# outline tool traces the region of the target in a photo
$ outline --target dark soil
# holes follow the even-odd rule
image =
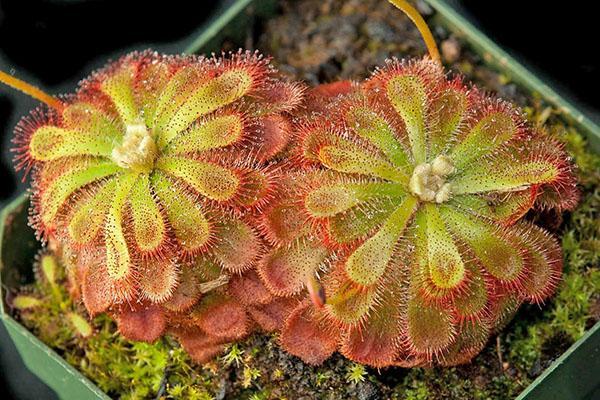
[[[403,14],[386,1],[376,0],[285,0],[279,2],[281,15],[268,21],[257,42],[257,48],[271,56],[281,72],[293,79],[303,80],[312,85],[346,79],[357,80],[368,77],[377,66],[382,66],[387,58],[421,57],[427,54],[426,47],[413,23]],[[434,11],[425,3],[420,1],[415,4],[429,22],[447,67],[452,71],[464,75],[468,80],[520,105],[527,104],[527,95],[519,90],[515,84],[505,82],[503,77],[485,66],[482,59],[463,45],[462,40],[435,22]]]

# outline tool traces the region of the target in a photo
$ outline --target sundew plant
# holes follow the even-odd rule
[[[67,266],[73,296],[81,297],[90,315],[107,311],[116,318],[121,333],[132,339],[153,341],[169,328],[185,338],[201,336],[206,342],[213,339],[219,342],[241,337],[250,331],[250,323],[240,299],[229,294],[228,283],[230,279],[239,286],[245,281],[241,274],[251,268],[264,251],[263,241],[251,223],[252,216],[270,200],[277,184],[277,172],[271,161],[285,146],[290,135],[289,113],[300,103],[303,91],[302,86],[280,80],[267,60],[257,53],[241,52],[222,57],[166,56],[149,51],[126,55],[83,80],[75,94],[55,98],[45,95],[41,99],[49,106],[39,108],[23,119],[16,128],[15,146],[17,169],[32,173],[31,222],[41,239],[46,240]],[[32,94],[32,89],[25,84],[22,88]]]
[[[540,129],[529,124],[520,109],[451,76],[442,67],[433,36],[416,10],[403,0],[389,0],[417,23],[431,55],[422,59],[390,60],[363,82],[338,82],[312,89],[307,97],[303,84],[285,81],[259,53],[241,52],[215,57],[161,55],[150,51],[126,55],[83,80],[75,93],[56,98],[1,72],[0,80],[46,103],[19,122],[14,139],[17,169],[31,177],[31,225],[66,269],[68,290],[74,300],[81,300],[90,315],[106,312],[116,320],[120,334],[130,339],[152,342],[167,333],[176,337],[196,362],[206,362],[223,351],[224,345],[259,330],[279,333],[282,348],[312,364],[320,364],[336,350],[357,363],[373,366],[454,365],[470,361],[525,302],[540,304],[553,293],[562,272],[562,252],[557,239],[524,217],[539,210],[571,210],[580,197],[570,161],[561,144]]]

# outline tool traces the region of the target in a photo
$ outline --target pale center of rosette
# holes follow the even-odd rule
[[[423,201],[441,203],[448,201],[451,197],[451,185],[446,180],[449,175],[453,173],[455,169],[449,157],[443,155],[439,155],[430,163],[423,163],[416,166],[410,179],[409,186],[411,193]]]
[[[112,160],[119,166],[139,172],[147,172],[151,171],[153,167],[158,154],[158,150],[155,142],[146,126],[142,123],[132,124],[126,126],[126,131],[121,144],[112,150]]]

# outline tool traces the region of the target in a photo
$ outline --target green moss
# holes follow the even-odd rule
[[[408,378],[404,380],[405,389],[400,387],[396,389],[394,399],[420,400],[425,400],[430,399],[430,393],[425,380],[420,380],[413,377]]]
[[[234,364],[238,367],[243,360],[242,355],[243,357],[244,351],[240,349],[237,343],[233,343],[227,352],[222,358],[223,363],[227,366]]]
[[[210,373],[194,369],[184,351],[168,338],[163,339],[154,344],[128,341],[119,335],[113,322],[104,314],[89,322],[92,329],[92,335],[82,334],[82,327],[89,319],[83,307],[72,301],[66,289],[65,274],[63,268],[56,264],[54,279],[45,279],[49,275],[44,267],[50,261],[56,261],[50,255],[42,255],[40,259],[37,282],[23,290],[30,296],[39,300],[36,307],[19,310],[19,316],[22,323],[35,333],[39,338],[60,353],[68,362],[76,367],[108,394],[123,399],[139,399],[154,398],[159,391],[174,398],[207,399],[214,398],[210,391],[214,388]],[[66,317],[76,315],[77,325],[72,323],[73,318]]]
[[[346,382],[351,383],[357,384],[357,383],[365,381],[367,374],[366,367],[363,365],[355,363],[351,363],[347,368],[346,377]]]

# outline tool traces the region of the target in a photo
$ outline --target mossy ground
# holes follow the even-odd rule
[[[152,345],[127,341],[118,335],[114,325],[108,318],[101,316],[93,320],[94,334],[88,338],[81,338],[63,316],[69,311],[85,315],[82,307],[70,301],[64,289],[58,297],[42,280],[25,290],[44,301],[38,307],[18,314],[21,322],[113,397],[128,399],[162,398],[211,399],[415,399],[512,399],[600,318],[600,157],[590,152],[583,137],[561,117],[560,112],[533,95],[528,95],[508,78],[485,67],[480,57],[466,49],[461,40],[435,25],[435,15],[428,15],[448,66],[482,87],[518,103],[525,108],[531,121],[545,124],[550,134],[556,135],[564,141],[579,168],[578,173],[583,193],[581,204],[575,212],[562,216],[549,213],[530,217],[562,237],[565,262],[563,280],[553,298],[544,306],[524,306],[509,326],[489,342],[487,347],[470,364],[452,368],[429,368],[372,370],[350,362],[337,355],[319,367],[308,366],[279,349],[276,337],[256,335],[227,349],[224,356],[205,366],[194,366],[174,341],[167,337]],[[426,51],[411,23],[385,2],[378,0],[302,0],[283,2],[281,15],[263,26],[263,33],[253,34],[248,43],[258,43],[261,50],[274,56],[283,72],[314,84],[341,78],[362,78],[389,56],[422,55]]]

